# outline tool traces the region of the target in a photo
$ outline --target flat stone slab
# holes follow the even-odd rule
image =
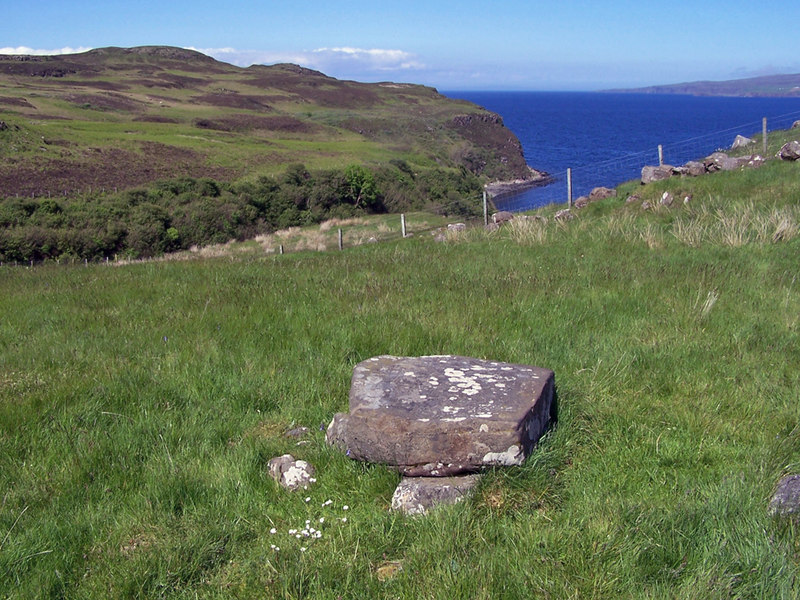
[[[391,505],[391,510],[410,515],[423,515],[437,506],[455,504],[470,496],[479,481],[480,475],[473,474],[454,477],[404,477],[393,494]]]
[[[349,413],[336,413],[326,433],[327,442],[343,449],[352,459],[395,466],[405,475],[443,477],[461,473],[478,471],[485,467],[520,465],[546,430],[550,420],[554,393],[554,372],[548,369],[450,355],[414,357],[380,356],[363,361],[354,368],[350,392]]]

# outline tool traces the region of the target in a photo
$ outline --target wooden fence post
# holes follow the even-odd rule
[[[401,214],[401,228],[402,238],[406,238],[406,223],[405,214]]]
[[[339,228],[338,231],[338,246],[339,250],[343,250],[343,233],[341,228]]]
[[[572,207],[573,190],[572,189],[572,173],[571,168],[567,168],[567,192],[568,208]]]
[[[484,188],[483,193],[483,208],[484,226],[488,226],[488,201],[487,192]]]
[[[663,146],[659,144],[658,146],[658,150],[659,166],[663,166],[664,162],[663,155]]]
[[[767,128],[767,119],[765,116],[762,120],[762,124],[763,146],[763,153],[766,159],[767,149],[767,139],[768,135]]]

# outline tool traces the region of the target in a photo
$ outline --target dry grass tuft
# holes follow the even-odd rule
[[[547,221],[544,219],[512,219],[506,226],[510,234],[512,240],[520,244],[529,245],[539,245],[545,243],[548,238]]]

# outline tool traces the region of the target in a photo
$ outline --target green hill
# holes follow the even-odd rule
[[[243,68],[223,63],[197,52],[171,47],[100,48],[80,54],[57,56],[0,56],[0,119],[16,133],[4,136],[0,148],[0,189],[4,195],[70,195],[89,188],[123,189],[177,176],[207,176],[223,182],[279,173],[289,164],[301,162],[310,169],[341,168],[354,163],[369,166],[384,165],[393,160],[405,161],[414,171],[463,168],[485,180],[531,178],[517,138],[504,127],[500,117],[468,102],[448,99],[427,86],[393,83],[367,84],[338,80],[292,64]]]
[[[468,102],[446,98],[427,86],[396,83],[367,84],[338,80],[295,65],[234,67],[193,51],[169,47],[103,48],[69,56],[0,56],[0,261],[58,259],[100,259],[117,255],[140,257],[272,232],[276,229],[377,212],[401,212],[424,209],[445,214],[469,214],[479,209],[482,186],[489,181],[543,178],[525,164],[520,144],[497,115]]]

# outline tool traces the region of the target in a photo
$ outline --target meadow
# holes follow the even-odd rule
[[[772,162],[759,170],[620,187],[620,196],[590,205],[568,223],[553,220],[554,207],[539,210],[545,220],[518,220],[494,234],[477,227],[435,243],[430,233],[337,251],[268,253],[257,242],[204,257],[113,265],[2,267],[0,276],[0,598],[21,598],[797,598],[800,542],[795,524],[769,518],[766,506],[780,476],[800,471],[800,260],[800,175],[797,164]],[[546,367],[556,371],[558,421],[521,468],[488,471],[472,499],[419,519],[387,510],[399,476],[383,466],[357,463],[325,445],[324,429],[334,412],[345,410],[353,365],[379,355],[456,354]],[[268,477],[268,459],[286,452],[315,464],[318,482],[307,491],[286,492]],[[663,191],[694,195],[688,205],[658,206]],[[623,201],[633,191],[655,205],[651,212]],[[283,435],[297,425],[311,428],[304,440]]]

